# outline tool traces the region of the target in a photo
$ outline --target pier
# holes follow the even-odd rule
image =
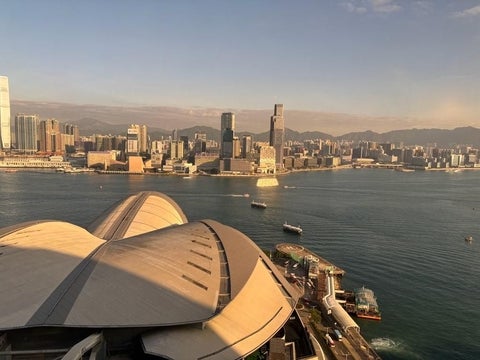
[[[381,359],[375,351],[361,335],[359,326],[341,304],[345,301],[337,298],[337,294],[343,293],[341,286],[341,278],[345,275],[345,271],[302,246],[297,244],[283,243],[277,245],[275,255],[272,259],[283,272],[285,277],[303,293],[299,312],[303,321],[317,340],[321,347],[323,359],[347,359],[364,360]]]

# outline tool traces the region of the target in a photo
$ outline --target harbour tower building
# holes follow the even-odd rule
[[[39,116],[37,115],[17,114],[15,117],[15,122],[14,126],[15,130],[16,145],[16,149],[19,153],[30,154],[34,154],[37,150],[38,144],[38,136]]]
[[[220,158],[224,159],[225,158],[234,158],[234,142],[235,120],[235,114],[230,112],[225,112],[227,113],[222,113],[221,118],[221,127]]]
[[[0,76],[0,150],[10,150],[11,146],[11,122],[10,103],[9,94],[8,77],[4,76]]]
[[[274,109],[274,113],[271,117],[270,126],[270,146],[275,147],[275,161],[277,169],[283,169],[283,149],[285,141],[285,132],[284,109],[283,104],[275,104]]]

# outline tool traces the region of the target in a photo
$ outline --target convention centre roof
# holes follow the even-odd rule
[[[116,204],[86,229],[64,222],[50,220],[25,223],[0,230],[0,332],[16,329],[54,327],[104,329],[127,328],[144,328],[149,330],[141,335],[141,342],[145,353],[174,359],[189,358],[222,359],[239,358],[254,351],[276,334],[288,320],[296,305],[299,295],[258,247],[243,233],[213,220],[189,222],[177,204],[166,195],[154,192],[140,192]]]

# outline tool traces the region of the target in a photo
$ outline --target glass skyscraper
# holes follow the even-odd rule
[[[11,146],[11,134],[10,103],[9,94],[8,77],[4,76],[0,76],[0,150],[10,150]]]
[[[277,169],[283,169],[283,151],[285,140],[285,124],[283,112],[284,113],[283,104],[275,104],[274,109],[274,113],[271,117],[270,128],[270,146],[275,147],[275,160]]]
[[[16,148],[19,152],[30,153],[35,153],[37,150],[39,118],[38,115],[17,114],[15,117],[15,126]]]
[[[235,114],[230,112],[226,113],[222,113],[221,118],[221,133],[220,154],[220,158],[224,159],[225,158],[234,158],[234,151],[233,146],[235,127]]]

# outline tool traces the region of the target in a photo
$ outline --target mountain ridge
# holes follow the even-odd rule
[[[219,139],[219,125],[222,112],[231,111],[236,115],[237,135],[250,134],[258,141],[268,141],[269,123],[273,110],[246,110],[203,108],[198,107],[187,109],[165,106],[128,106],[84,105],[33,101],[11,100],[11,113],[39,114],[41,119],[48,118],[56,118],[61,122],[79,125],[81,135],[104,134],[115,135],[125,133],[130,124],[145,124],[152,139],[165,138],[172,134],[172,129],[178,129],[178,135],[186,135],[192,138],[196,130],[206,132],[210,139]],[[427,127],[413,119],[386,117],[373,117],[335,113],[295,110],[285,110],[287,128],[286,133],[286,140],[301,141],[319,138],[324,139],[357,141],[361,140],[381,142],[403,143],[407,145],[424,145],[434,143],[442,147],[448,147],[458,144],[469,144],[480,147],[480,130],[472,126],[456,127],[452,129]],[[321,128],[323,131],[316,131],[305,125],[313,123],[315,128]],[[295,124],[296,130],[288,128],[288,124]],[[376,130],[364,130],[367,125]],[[404,129],[391,129],[400,126]],[[201,125],[190,126],[192,123]]]
[[[352,132],[337,136],[317,131],[311,131],[301,132],[287,128],[286,131],[286,140],[297,141],[313,140],[316,139],[340,141],[340,140],[357,142],[362,141],[386,142],[408,145],[422,145],[435,144],[440,147],[444,147],[448,148],[456,145],[463,144],[480,147],[480,129],[470,126],[465,127],[459,127],[451,130],[434,128],[426,129],[410,129],[396,130],[383,133],[379,133],[369,130],[361,132]],[[129,124],[110,125],[95,119],[82,119],[77,122],[71,123],[81,127],[81,133],[84,135],[101,134],[120,135],[126,135]],[[178,136],[188,136],[189,139],[193,139],[195,133],[200,132],[206,133],[208,139],[214,139],[218,140],[220,137],[220,129],[202,125],[195,126],[181,129],[177,129]],[[152,140],[159,140],[163,138],[167,138],[172,135],[172,131],[159,128],[148,127],[148,133]],[[255,141],[269,141],[269,131],[258,133],[247,131],[235,132],[240,139],[243,135],[252,135]]]

